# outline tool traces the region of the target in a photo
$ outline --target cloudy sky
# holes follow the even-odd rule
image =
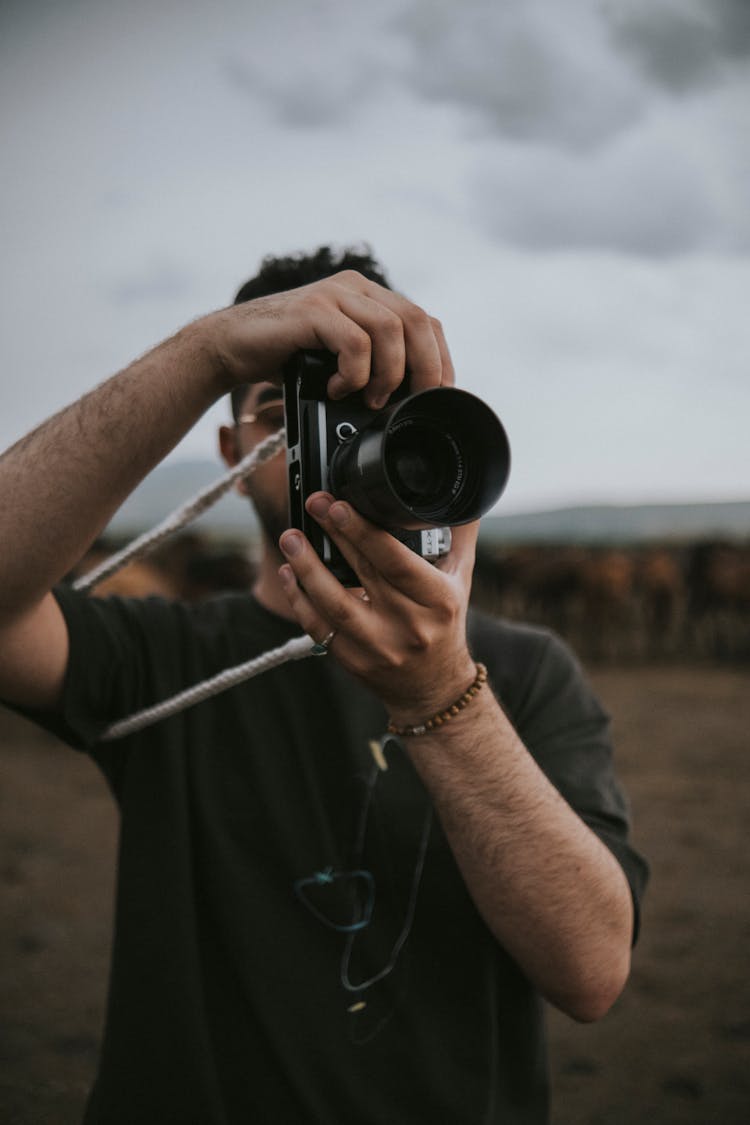
[[[501,510],[514,511],[581,502],[747,498],[750,494],[750,5],[744,0],[384,0],[128,0],[6,0],[0,9],[0,197],[3,217],[0,447],[188,321],[227,302],[265,254],[368,240],[395,284],[444,321],[461,384],[487,399],[507,424],[514,452],[513,476]],[[188,436],[172,457],[212,456],[219,405]]]

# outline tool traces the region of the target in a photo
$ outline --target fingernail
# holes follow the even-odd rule
[[[334,504],[329,511],[329,515],[332,522],[338,526],[342,526],[348,522],[350,517],[350,512],[348,506],[344,504]]]
[[[385,395],[381,395],[379,396],[371,397],[369,400],[369,407],[374,410],[379,410],[383,408],[387,402],[389,396]]]
[[[301,535],[295,532],[286,532],[280,541],[281,548],[285,555],[292,557],[299,555],[303,548],[303,539]]]
[[[332,503],[330,499],[322,496],[318,496],[311,500],[308,505],[308,509],[313,516],[320,519],[324,518],[328,513]]]

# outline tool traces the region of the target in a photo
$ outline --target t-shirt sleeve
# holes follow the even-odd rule
[[[101,599],[77,592],[69,587],[58,587],[54,593],[65,619],[69,635],[69,656],[61,699],[57,709],[49,712],[25,711],[28,717],[76,749],[90,751],[111,723],[168,696],[178,689],[184,650],[179,605],[160,598],[136,599],[113,597]]]
[[[635,909],[634,941],[638,931],[641,899],[648,877],[648,866],[629,841],[629,808],[624,792],[615,774],[609,717],[595,696],[579,664],[566,644],[553,634],[544,634],[537,642],[535,659],[528,668],[512,719],[521,738],[545,774],[575,811],[617,858],[629,882]]]

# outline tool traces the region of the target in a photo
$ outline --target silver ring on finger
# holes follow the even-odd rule
[[[314,642],[312,649],[312,653],[315,655],[327,655],[329,647],[336,634],[336,630],[331,630],[320,642]]]

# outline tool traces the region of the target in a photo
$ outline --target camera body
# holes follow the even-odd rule
[[[306,499],[315,491],[329,491],[336,495],[330,480],[330,463],[338,448],[372,423],[376,413],[366,405],[361,392],[355,392],[338,401],[327,399],[326,383],[337,368],[336,357],[328,352],[299,352],[285,368],[284,397],[290,526],[301,529],[322,561],[344,585],[359,585],[359,581],[335,545],[305,509]],[[389,526],[388,531],[422,557],[433,561],[450,550],[451,534],[448,527],[429,527],[409,530]],[[403,383],[392,396],[392,403],[408,397]]]
[[[327,381],[337,369],[337,357],[325,351],[297,352],[283,372],[290,526],[301,529],[327,567],[344,585],[359,585],[358,579],[336,547],[304,509],[309,495],[321,489],[350,502],[363,516],[387,530],[423,558],[434,561],[450,549],[450,527],[476,519],[500,497],[509,473],[509,448],[504,429],[492,411],[478,399],[464,391],[441,386],[410,395],[407,376],[382,410],[372,411],[359,391],[337,401],[326,398]]]

